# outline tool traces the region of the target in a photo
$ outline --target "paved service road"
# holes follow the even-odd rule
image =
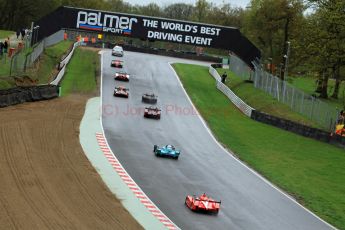
[[[105,52],[104,57],[102,94],[103,106],[103,123],[105,134],[111,148],[129,173],[151,200],[173,221],[182,229],[234,229],[255,230],[261,229],[284,230],[309,230],[330,229],[330,227],[268,184],[232,157],[216,143],[203,124],[193,111],[191,105],[168,62],[172,61],[189,62],[185,60],[139,53],[125,52],[124,61],[124,68],[131,76],[129,84],[113,80],[113,75],[116,69],[110,67],[110,61],[117,58],[111,57],[110,52]],[[220,213],[216,216],[194,213],[185,207],[184,201],[187,194],[194,194],[198,195],[204,192],[210,194],[213,198],[222,200]],[[146,105],[141,102],[141,95],[147,92],[153,92],[158,95],[158,104],[162,110],[161,120],[143,119],[143,110]],[[154,157],[153,150],[153,144],[163,145],[172,143],[176,148],[181,149],[181,154],[178,160]],[[130,90],[130,99],[112,97],[114,85],[121,85],[128,86]]]

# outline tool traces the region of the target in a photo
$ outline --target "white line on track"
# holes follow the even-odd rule
[[[328,223],[319,217],[314,213],[300,204],[293,198],[280,189],[270,182],[265,178],[247,165],[235,157],[217,141],[213,134],[201,116],[199,112],[193,103],[186,91],[176,72],[172,66],[172,64],[177,63],[175,62],[168,62],[168,63],[180,85],[187,98],[195,111],[197,111],[197,115],[200,120],[207,131],[216,144],[227,153],[231,157],[258,177],[266,183],[278,191],[296,204],[306,211],[325,224],[331,228],[338,230],[337,229],[337,228]]]
[[[151,203],[147,204],[144,204],[144,205],[152,215],[156,216],[157,214],[152,213],[152,209],[159,211],[162,216],[165,216],[165,219],[157,218],[163,225],[169,229],[180,229],[177,225],[158,208],[152,201],[141,189],[138,185],[135,187],[129,186],[129,187],[135,195],[139,194],[147,197],[145,198]],[[100,136],[102,140],[102,144],[104,140],[108,147],[110,145],[109,144],[105,135],[103,124],[103,111],[102,107],[103,93],[102,86],[103,88],[103,74],[104,60],[103,56],[105,51],[100,51],[101,57],[101,74],[100,95],[101,98],[100,103],[100,111],[101,109],[100,119],[102,134],[96,134],[96,138],[99,139]],[[134,180],[130,177],[128,173],[123,167],[120,163],[118,163],[122,170],[129,176],[125,176],[127,177],[134,182]],[[110,148],[108,149],[109,153],[105,153],[103,153],[108,155],[110,153],[111,154],[113,158],[117,159],[115,155]],[[121,175],[120,176],[123,180],[124,176],[125,175]]]

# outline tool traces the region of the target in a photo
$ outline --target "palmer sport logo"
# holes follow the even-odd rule
[[[102,12],[95,13],[91,12],[79,11],[78,14],[77,24],[77,28],[95,31],[104,32],[109,32],[117,34],[131,35],[133,22],[134,23],[138,22],[137,18],[131,18],[124,16],[119,16],[107,14],[102,14]]]

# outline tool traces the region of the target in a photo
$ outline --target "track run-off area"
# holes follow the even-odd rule
[[[332,229],[332,227],[305,209],[291,198],[277,189],[234,157],[217,142],[195,110],[184,90],[170,63],[174,62],[207,65],[210,63],[191,61],[154,55],[128,52],[121,58],[111,56],[111,51],[105,51],[102,56],[102,120],[105,136],[110,147],[125,169],[151,200],[181,229],[235,229],[256,230],[260,229],[285,230],[309,230]],[[194,213],[184,206],[184,201],[187,194],[198,195],[204,192],[217,200],[221,200],[221,208],[218,215],[209,215]],[[157,105],[162,111],[160,120],[145,119],[143,116],[144,108],[150,105],[141,103],[141,98],[143,93],[154,93],[159,96]],[[182,151],[178,160],[166,158],[157,158],[153,153],[154,144],[161,145],[171,144]],[[109,66],[113,59],[119,59],[124,61],[124,70],[130,74],[130,79],[128,83],[114,80],[115,72],[121,70]],[[114,87],[122,86],[129,88],[129,99],[113,97]]]

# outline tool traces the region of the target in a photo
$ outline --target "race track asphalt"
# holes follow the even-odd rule
[[[257,176],[236,160],[226,151],[217,144],[196,114],[168,62],[193,62],[187,60],[130,52],[125,52],[124,61],[124,68],[131,76],[129,83],[118,82],[113,79],[116,69],[110,67],[111,60],[120,58],[111,57],[110,51],[104,53],[102,95],[103,125],[106,137],[111,148],[131,176],[154,203],[173,221],[182,229],[228,229],[235,230],[239,229],[248,230],[311,230],[332,229],[328,225],[317,218]],[[185,207],[184,201],[187,194],[193,194],[198,195],[205,192],[221,202],[221,211],[217,215],[209,215],[194,213]],[[161,120],[143,119],[143,110],[147,105],[141,102],[142,93],[153,92],[158,95],[158,105],[162,110]],[[153,144],[163,145],[172,144],[182,151],[179,160],[154,157],[153,150]],[[113,90],[115,86],[123,85],[130,89],[130,97],[126,99],[113,97]]]

